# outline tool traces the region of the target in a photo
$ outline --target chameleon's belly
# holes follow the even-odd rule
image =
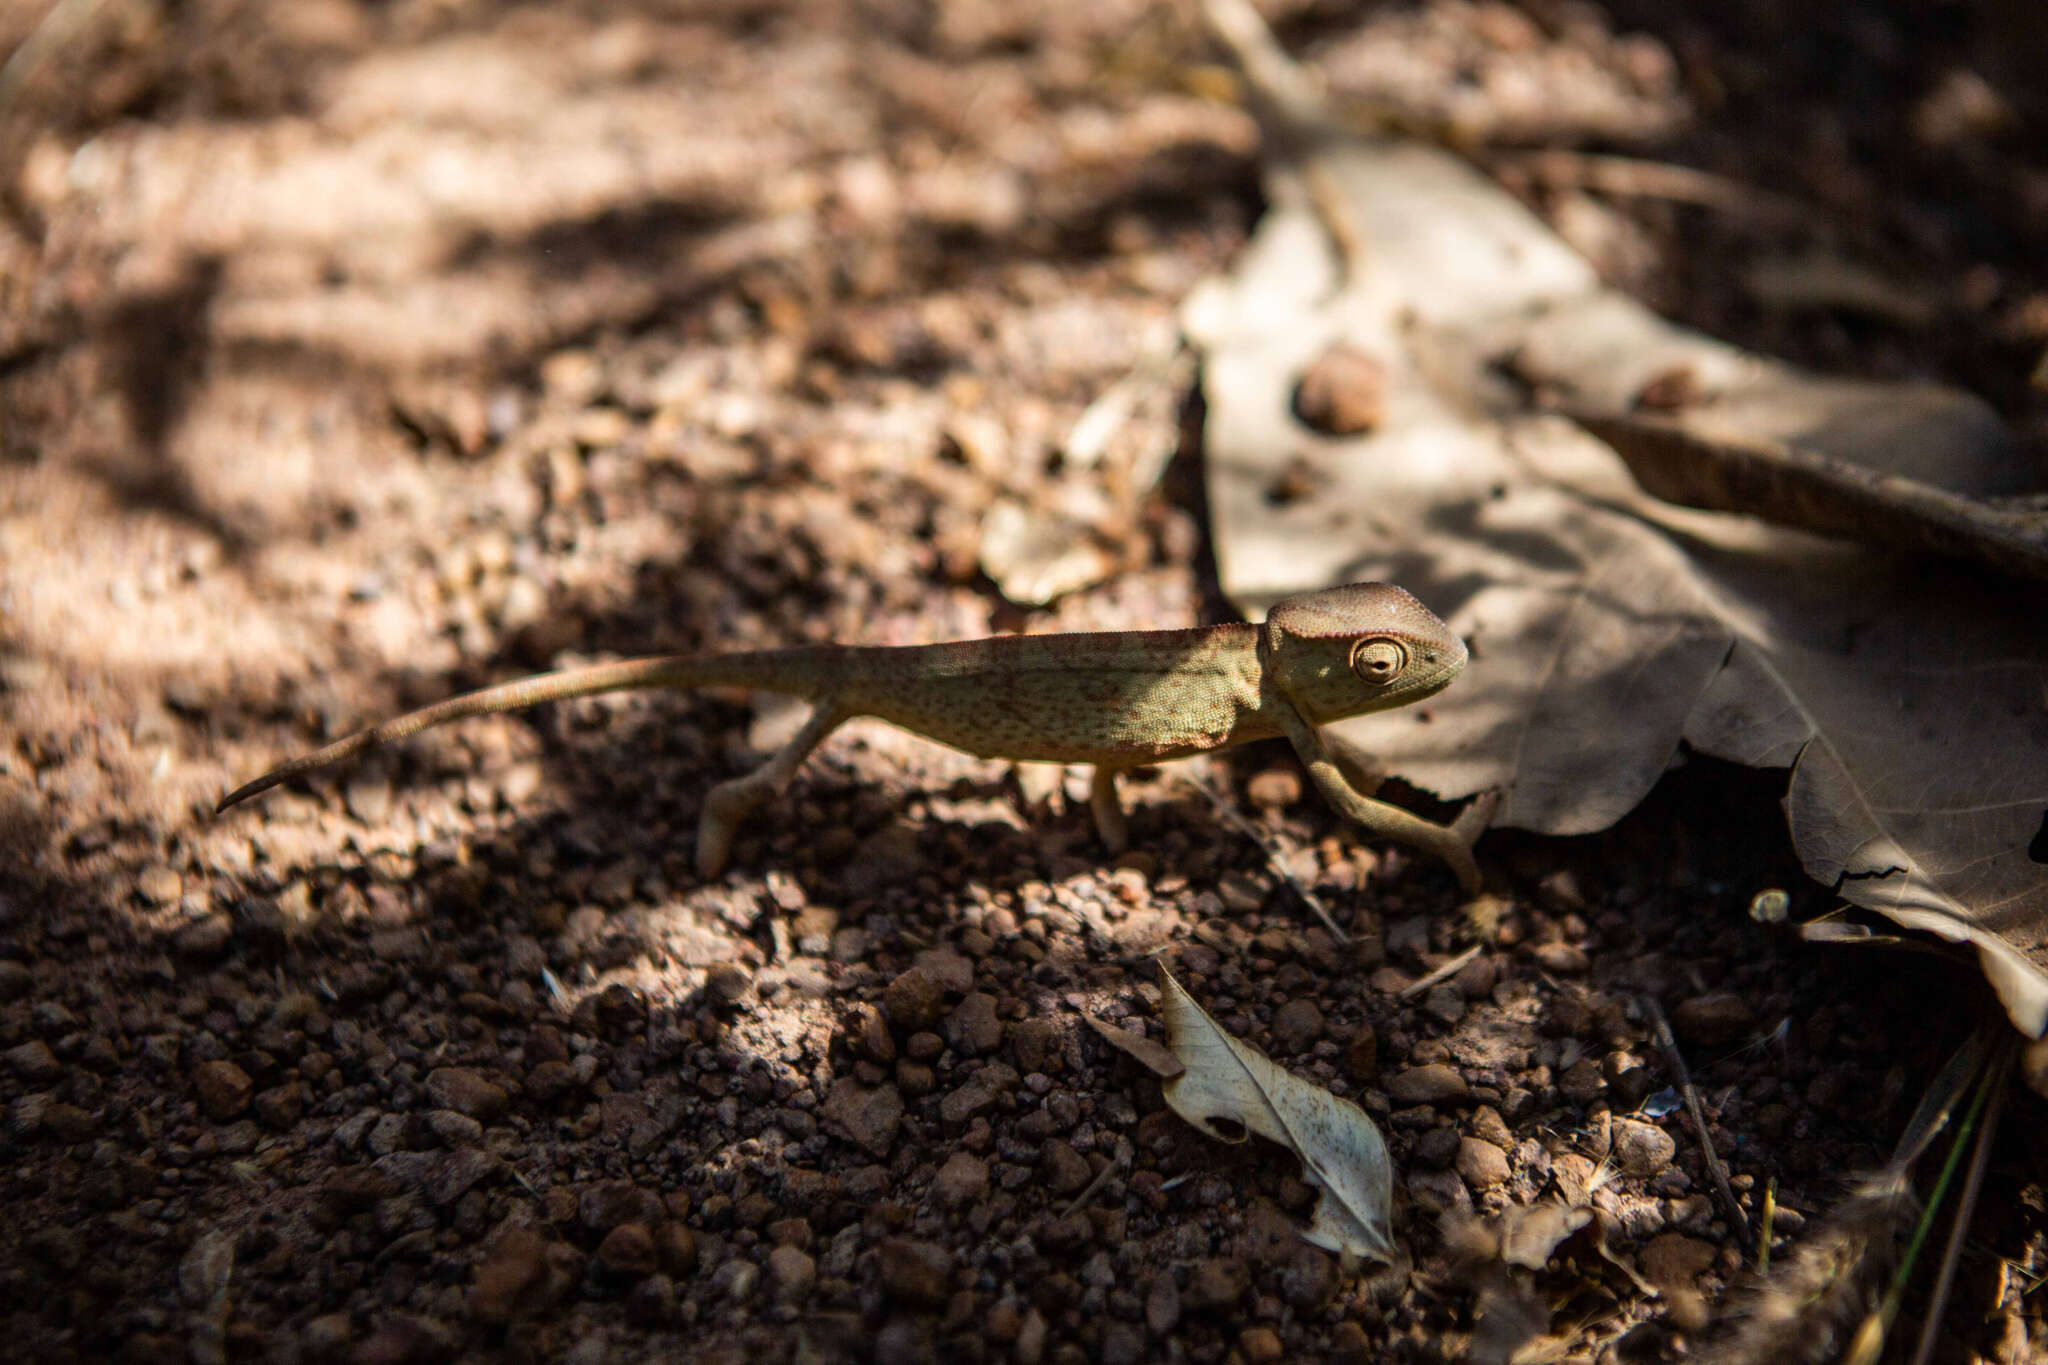
[[[1234,628],[1212,630],[1002,638],[892,653],[877,663],[894,666],[856,690],[859,709],[942,743],[982,757],[1029,761],[1136,764],[1192,755],[1269,733],[1257,719],[1256,649]]]

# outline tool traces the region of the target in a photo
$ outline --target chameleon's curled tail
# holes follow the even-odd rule
[[[384,721],[284,764],[225,795],[216,806],[217,813],[312,770],[330,765],[444,724],[486,714],[521,709],[542,703],[624,690],[716,686],[755,687],[807,696],[815,690],[810,684],[818,675],[822,650],[795,649],[707,656],[671,655],[620,661],[536,676],[478,690]]]

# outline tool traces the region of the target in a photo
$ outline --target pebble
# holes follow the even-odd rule
[[[657,1266],[657,1250],[652,1232],[646,1225],[639,1223],[624,1223],[615,1227],[605,1236],[596,1253],[599,1264],[610,1273],[623,1278],[639,1278],[652,1272]]]
[[[962,1151],[953,1154],[941,1168],[933,1182],[933,1194],[943,1206],[957,1209],[979,1201],[986,1195],[989,1179],[988,1164],[971,1153]]]
[[[482,1323],[499,1324],[511,1321],[531,1288],[540,1282],[545,1269],[546,1240],[540,1233],[529,1227],[513,1227],[499,1236],[476,1266],[468,1301],[471,1316]]]
[[[1347,1073],[1355,1080],[1369,1082],[1377,1078],[1379,1071],[1378,1041],[1376,1032],[1370,1024],[1360,1023],[1345,1046],[1344,1060]]]
[[[934,1308],[943,1306],[950,1294],[952,1275],[951,1256],[942,1246],[903,1237],[891,1237],[883,1240],[877,1251],[882,1288],[890,1298],[911,1305],[921,1305]]]
[[[1572,945],[1560,942],[1553,942],[1537,946],[1533,951],[1533,955],[1539,966],[1548,971],[1561,975],[1576,975],[1585,973],[1590,967],[1589,957],[1583,950]]]
[[[1415,1165],[1427,1170],[1442,1170],[1450,1167],[1457,1158],[1462,1140],[1456,1128],[1445,1125],[1428,1130],[1418,1138],[1411,1151],[1411,1158]]]
[[[1349,343],[1335,343],[1309,366],[1296,387],[1293,403],[1294,412],[1304,424],[1321,433],[1338,436],[1355,435],[1375,429],[1384,420],[1388,382],[1386,367],[1371,354]]]
[[[227,1121],[239,1116],[247,1106],[252,1093],[252,1083],[247,1073],[233,1062],[221,1059],[201,1063],[194,1071],[193,1078],[195,1089],[207,1114],[216,1121]]]
[[[64,1069],[47,1044],[38,1039],[8,1049],[5,1054],[7,1066],[14,1074],[30,1084],[44,1084],[57,1080],[62,1074]]]
[[[1236,1304],[1250,1285],[1250,1274],[1246,1261],[1236,1257],[1214,1257],[1200,1261],[1190,1276],[1185,1298],[1188,1305],[1198,1311],[1224,1309]]]
[[[1010,1029],[1010,1042],[1013,1055],[1020,1070],[1027,1074],[1049,1072],[1048,1063],[1055,1059],[1057,1050],[1057,1027],[1052,1019],[1034,1017],[1016,1022]]]
[[[426,1082],[426,1093],[439,1106],[488,1124],[503,1116],[509,1107],[509,1097],[505,1089],[473,1069],[457,1067],[440,1067],[430,1072]]]
[[[881,1065],[888,1065],[896,1060],[896,1043],[880,1010],[870,1004],[856,1005],[850,1030],[856,1050],[862,1056]]]
[[[699,1263],[700,1255],[693,1230],[679,1221],[667,1221],[660,1226],[656,1235],[657,1248],[664,1268],[672,1276],[683,1278],[693,1275]]]
[[[925,968],[913,966],[895,977],[885,989],[883,1007],[891,1023],[898,1029],[911,1033],[930,1030],[938,1023],[943,1003],[943,991],[937,980]]]
[[[1156,1336],[1163,1337],[1170,1333],[1181,1319],[1181,1299],[1177,1283],[1171,1273],[1162,1271],[1152,1279],[1145,1301],[1144,1311],[1147,1328]]]
[[[0,960],[0,1002],[10,1002],[27,994],[33,983],[32,973],[24,963],[10,959]]]
[[[1002,1040],[1002,1025],[997,1015],[996,998],[986,992],[970,992],[946,1019],[944,1030],[946,1040],[962,1055],[978,1056],[995,1050]]]
[[[1297,1054],[1308,1050],[1322,1034],[1324,1027],[1324,1016],[1314,999],[1295,998],[1281,1005],[1274,1015],[1271,1030],[1271,1037],[1276,1050],[1285,1054]]]
[[[895,1085],[886,1083],[869,1089],[851,1077],[841,1077],[834,1081],[820,1112],[821,1121],[827,1130],[861,1147],[877,1157],[885,1157],[892,1147],[904,1113],[903,1099]]]
[[[1712,1046],[1724,1045],[1742,1039],[1755,1028],[1756,1018],[1748,1003],[1741,997],[1729,992],[1716,992],[1683,1000],[1670,1012],[1673,1029],[1679,1039],[1688,1043]]]
[[[1304,1244],[1295,1248],[1281,1277],[1281,1295],[1289,1305],[1304,1312],[1311,1312],[1321,1309],[1335,1293],[1338,1276],[1335,1258],[1318,1248]]]
[[[1409,1068],[1389,1079],[1386,1086],[1389,1096],[1400,1105],[1433,1104],[1462,1100],[1469,1094],[1469,1087],[1463,1076],[1453,1067],[1442,1063],[1433,1063]]]
[[[1468,1008],[1467,997],[1463,990],[1454,983],[1447,982],[1437,985],[1426,992],[1421,1003],[1422,1012],[1448,1027],[1457,1025],[1464,1018]]]
[[[625,1181],[606,1181],[586,1187],[577,1198],[576,1216],[581,1227],[590,1234],[602,1236],[621,1225],[636,1223],[652,1226],[662,1219],[664,1211],[660,1197],[652,1191]]]
[[[1255,1365],[1264,1365],[1281,1360],[1284,1353],[1282,1343],[1277,1333],[1266,1327],[1252,1327],[1241,1331],[1238,1340],[1239,1348],[1245,1359]]]
[[[1616,1165],[1623,1175],[1636,1178],[1648,1178],[1670,1167],[1675,1155],[1675,1140],[1660,1127],[1637,1120],[1616,1120],[1613,1129],[1613,1155]]]
[[[1298,802],[1302,795],[1301,775],[1297,768],[1275,768],[1264,769],[1247,782],[1246,797],[1249,803],[1260,809],[1268,810],[1285,808]]]
[[[227,949],[232,937],[232,924],[228,916],[222,913],[212,913],[179,929],[173,937],[173,948],[181,956],[196,961],[209,961],[219,958]]]
[[[771,1295],[779,1302],[796,1303],[808,1297],[817,1279],[816,1262],[812,1256],[795,1246],[782,1245],[769,1252],[767,1272]]]
[[[1511,1170],[1507,1154],[1498,1144],[1482,1138],[1462,1137],[1459,1142],[1455,1162],[1457,1171],[1471,1189],[1476,1193],[1504,1184],[1510,1178]]]
[[[1074,1195],[1084,1188],[1093,1177],[1094,1172],[1089,1162],[1067,1142],[1055,1139],[1046,1142],[1041,1151],[1041,1168],[1047,1183],[1054,1193],[1061,1195]]]

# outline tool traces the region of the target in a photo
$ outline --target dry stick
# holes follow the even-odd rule
[[[1746,1239],[1749,1231],[1748,1221],[1736,1199],[1725,1167],[1714,1147],[1699,1097],[1669,1024],[1661,1008],[1653,998],[1646,995],[1641,998],[1651,1019],[1659,1047],[1668,1065],[1676,1075],[1679,1087],[1697,1134],[1716,1193],[1733,1227]]]
[[[1085,1206],[1119,1168],[1119,1163],[1113,1159],[1107,1163],[1059,1215],[1059,1219],[1063,1220]]]
[[[1921,1334],[1912,1365],[1926,1365],[1930,1361],[1971,1220],[1978,1201],[2011,1072],[2009,1048],[1993,1065],[1997,1068],[1985,1106],[1965,1182],[1958,1199],[1951,1231],[1923,1323]]]
[[[1403,989],[1399,993],[1399,998],[1410,998],[1453,976],[1482,951],[1485,945],[1481,943],[1475,943]]]
[[[1275,841],[1229,804],[1217,788],[1205,780],[1183,775],[1186,780],[1208,797],[1221,819],[1254,842],[1260,849],[1271,871],[1295,892],[1341,944],[1350,943],[1350,937],[1337,923],[1323,903],[1305,883],[1285,866]]]

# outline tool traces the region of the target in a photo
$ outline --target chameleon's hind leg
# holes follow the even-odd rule
[[[697,842],[697,862],[700,873],[707,877],[716,876],[724,867],[741,823],[766,802],[783,793],[805,760],[834,729],[851,717],[836,704],[820,701],[795,737],[752,772],[715,785],[707,794],[700,819]]]
[[[1092,771],[1089,801],[1091,810],[1101,841],[1112,855],[1123,853],[1129,846],[1127,824],[1117,784],[1119,769],[1108,765],[1097,765]]]

